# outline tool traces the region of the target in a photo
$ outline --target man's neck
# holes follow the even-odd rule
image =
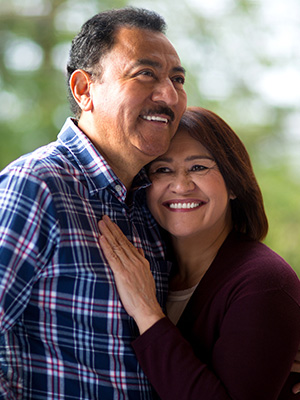
[[[78,122],[78,126],[81,130],[89,139],[93,144],[97,150],[105,160],[119,179],[124,185],[128,192],[131,187],[134,178],[143,167],[147,163],[142,161],[127,157],[115,151],[109,144],[103,143],[99,143],[99,135],[93,131],[93,126],[89,125],[89,121],[85,119],[80,119]]]

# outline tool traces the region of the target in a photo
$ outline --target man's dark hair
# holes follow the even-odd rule
[[[72,94],[69,83],[71,75],[75,70],[80,69],[84,70],[92,74],[94,73],[97,75],[101,74],[99,67],[99,62],[104,55],[113,47],[115,36],[118,29],[122,27],[131,27],[145,29],[165,33],[166,29],[166,24],[163,18],[158,14],[149,10],[131,7],[127,7],[120,9],[114,9],[99,13],[85,22],[77,36],[73,39],[67,67],[67,74],[69,94],[69,98],[71,106],[71,110],[76,117],[80,116],[81,111]],[[94,66],[97,65],[98,69],[96,72]]]

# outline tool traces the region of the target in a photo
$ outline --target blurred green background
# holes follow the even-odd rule
[[[150,0],[123,1],[71,0],[0,0],[0,169],[17,157],[55,139],[66,117],[70,116],[64,72],[71,40],[86,20],[96,13],[108,9],[131,5],[155,10],[164,16],[168,25],[167,35],[176,48],[187,71],[186,87],[189,105],[200,105],[213,110],[226,120],[241,137],[251,155],[255,171],[263,192],[270,228],[266,243],[286,259],[300,276],[300,65],[300,0]]]

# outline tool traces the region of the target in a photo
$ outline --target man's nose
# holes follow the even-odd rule
[[[174,86],[173,82],[168,78],[165,79],[160,81],[155,85],[152,95],[152,100],[155,102],[163,102],[167,105],[169,106],[173,106],[177,104],[179,99],[177,90]]]

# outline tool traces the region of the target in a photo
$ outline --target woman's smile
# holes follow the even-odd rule
[[[175,212],[179,211],[184,212],[194,211],[194,210],[199,208],[205,204],[206,203],[198,200],[171,200],[163,203],[163,205],[171,211],[175,211]]]

